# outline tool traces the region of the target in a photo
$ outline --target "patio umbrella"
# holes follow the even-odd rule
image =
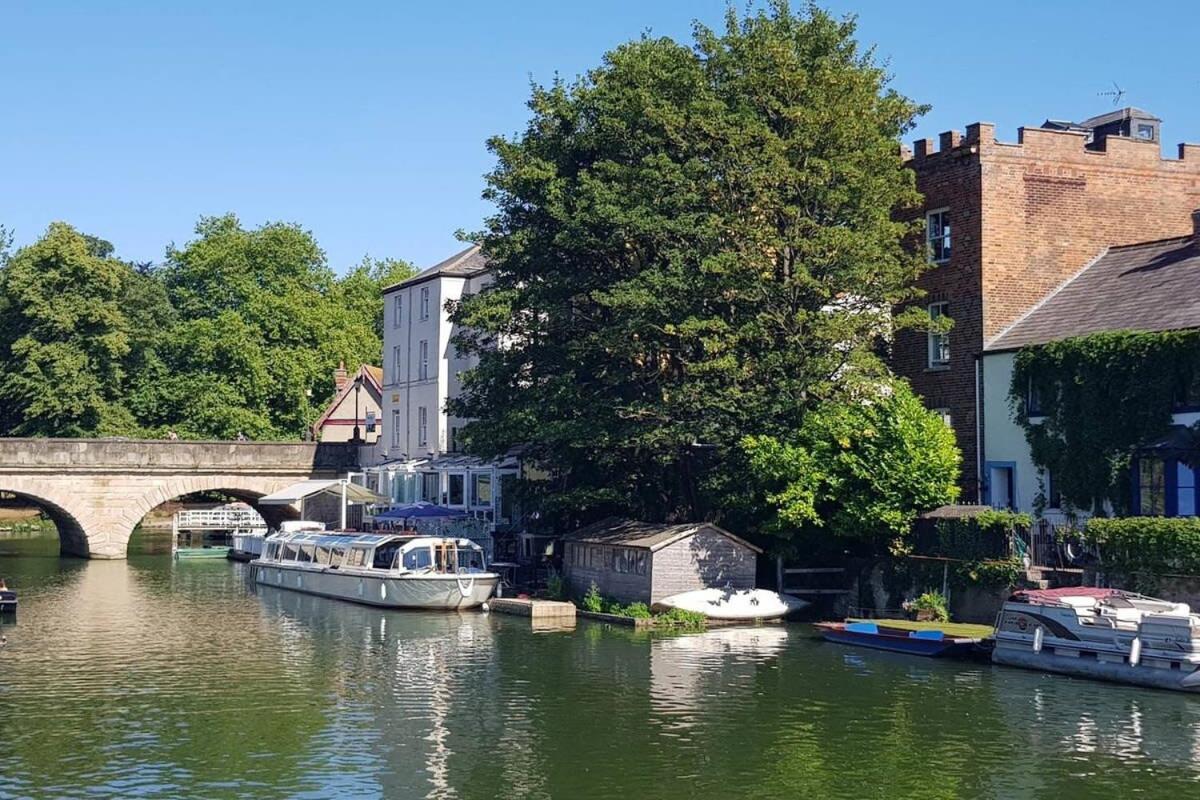
[[[465,512],[426,502],[418,502],[410,504],[395,506],[377,515],[375,519],[386,519],[390,520],[424,518],[448,518],[465,516]]]

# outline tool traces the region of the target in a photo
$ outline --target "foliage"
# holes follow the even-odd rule
[[[548,576],[546,586],[545,594],[548,600],[562,600],[566,597],[565,583],[562,577],[556,573],[553,573]]]
[[[342,360],[352,367],[377,361],[381,352],[382,284],[395,282],[413,272],[404,261],[367,259],[339,281],[312,236],[295,225],[271,223],[246,231],[233,215],[200,219],[195,240],[180,248],[170,247],[164,266],[132,265],[114,258],[112,244],[55,222],[41,239],[0,263],[0,435],[90,436],[103,435],[164,435],[169,428],[184,437],[232,438],[240,431],[253,438],[299,438],[334,391],[332,369]],[[9,239],[0,228],[0,252]]]
[[[635,602],[623,607],[619,602],[613,601],[606,601],[603,609],[604,613],[620,616],[638,619],[650,619],[652,615],[649,608],[645,603],[639,602]]]
[[[707,627],[707,619],[703,614],[678,608],[673,608],[654,616],[656,625],[669,625],[682,629],[697,630]]]
[[[946,598],[938,591],[927,591],[909,603],[908,609],[918,612],[927,612],[935,621],[946,622],[950,620]]]
[[[921,109],[887,87],[887,74],[856,42],[854,21],[837,21],[815,7],[795,14],[782,0],[742,20],[731,10],[723,33],[696,26],[694,46],[649,36],[620,46],[582,80],[533,88],[530,123],[522,134],[489,142],[497,161],[484,194],[498,209],[477,238],[494,267],[495,285],[453,306],[459,347],[481,359],[451,411],[476,420],[462,432],[469,449],[482,456],[498,455],[515,444],[551,478],[536,485],[543,524],[561,527],[610,512],[647,520],[712,517],[732,513],[741,499],[745,455],[738,445],[745,435],[779,436],[798,427],[814,404],[837,401],[850,389],[885,373],[876,351],[890,327],[889,309],[912,295],[913,279],[928,265],[903,244],[916,228],[899,220],[920,202],[912,174],[898,161],[896,141]]]
[[[1200,575],[1200,517],[1127,517],[1123,518],[1094,518],[1087,521],[1086,538],[1099,546],[1104,571],[1124,575],[1145,572],[1159,574]]]
[[[605,602],[599,591],[597,584],[593,580],[587,592],[582,598],[581,605],[584,610],[595,613],[602,613],[605,607]]]
[[[844,403],[826,402],[807,414],[799,431],[787,440],[768,436],[747,437],[743,444],[749,457],[750,477],[775,513],[765,530],[785,537],[801,531],[823,530],[835,536],[890,544],[895,551],[905,549],[913,522],[920,512],[954,501],[959,491],[956,484],[961,459],[952,430],[924,407],[906,383],[895,382],[872,398]]]
[[[1021,560],[1015,556],[1010,558],[973,561],[960,564],[955,571],[963,583],[977,585],[1007,587],[1016,585],[1024,570],[1024,566]]]
[[[923,554],[973,561],[992,560],[1008,553],[1011,537],[1020,529],[1026,529],[1033,523],[1029,515],[1000,509],[987,509],[972,517],[936,519],[933,524],[936,534],[936,542],[930,551]]]
[[[1016,355],[1009,398],[1015,421],[1024,428],[1034,462],[1050,471],[1066,506],[1103,514],[1107,502],[1120,514],[1130,508],[1128,472],[1132,450],[1164,434],[1172,421],[1172,406],[1181,389],[1200,378],[1200,330],[1151,332],[1102,332],[1023,349]],[[1031,419],[1025,402],[1031,391],[1036,394],[1042,414]]]

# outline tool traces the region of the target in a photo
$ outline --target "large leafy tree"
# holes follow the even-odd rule
[[[127,379],[126,362],[137,337],[124,303],[136,276],[130,266],[111,257],[112,247],[108,242],[82,234],[65,223],[53,223],[38,241],[21,249],[3,262],[0,277],[0,430],[10,435],[52,435],[75,436],[126,434],[136,431],[136,423],[122,401]]]
[[[919,200],[911,173],[901,167],[897,142],[921,109],[887,87],[887,75],[856,42],[853,20],[838,20],[813,7],[796,14],[781,0],[744,19],[731,11],[721,34],[697,25],[691,48],[666,38],[644,38],[616,48],[585,79],[533,89],[530,124],[520,136],[490,140],[498,162],[484,192],[499,208],[479,237],[495,268],[496,284],[457,306],[453,317],[466,330],[458,344],[482,358],[452,411],[478,420],[464,431],[471,449],[493,455],[519,443],[550,478],[535,485],[550,521],[617,511],[653,519],[727,514],[741,494],[745,456],[738,443],[747,435],[781,435],[800,426],[814,404],[836,402],[855,384],[869,383],[885,372],[875,354],[892,306],[907,298],[924,261],[903,245],[912,227],[899,221]]]

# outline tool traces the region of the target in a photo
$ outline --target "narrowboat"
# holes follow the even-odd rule
[[[419,609],[470,609],[481,605],[493,594],[499,582],[499,574],[487,570],[483,549],[469,539],[376,533],[302,532],[272,534],[265,542],[262,556],[254,562],[256,583],[381,607]]]
[[[1200,615],[1193,614],[1187,604],[1170,602],[1112,588],[1071,587],[1058,589],[1017,591],[1004,603],[998,615],[992,659],[994,663],[1148,687],[1194,692],[1200,690]]]
[[[826,622],[814,624],[827,641],[850,645],[928,657],[968,657],[974,652],[981,640],[977,638],[950,636],[939,630],[920,630],[916,631],[880,625],[876,622],[857,621],[853,622]]]

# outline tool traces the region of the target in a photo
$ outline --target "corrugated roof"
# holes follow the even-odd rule
[[[485,271],[489,268],[488,261],[482,253],[479,244],[471,246],[405,280],[384,289],[384,294],[394,290],[443,276],[470,277]]]
[[[1111,248],[1041,302],[1024,316],[988,343],[986,351],[1004,351],[1100,332],[1121,330],[1154,331],[1200,328],[1200,244],[1190,236]]]
[[[705,522],[676,524],[642,522],[611,517],[564,535],[563,539],[567,541],[658,550],[674,542],[706,529],[728,538],[760,554],[761,549],[713,524]]]

